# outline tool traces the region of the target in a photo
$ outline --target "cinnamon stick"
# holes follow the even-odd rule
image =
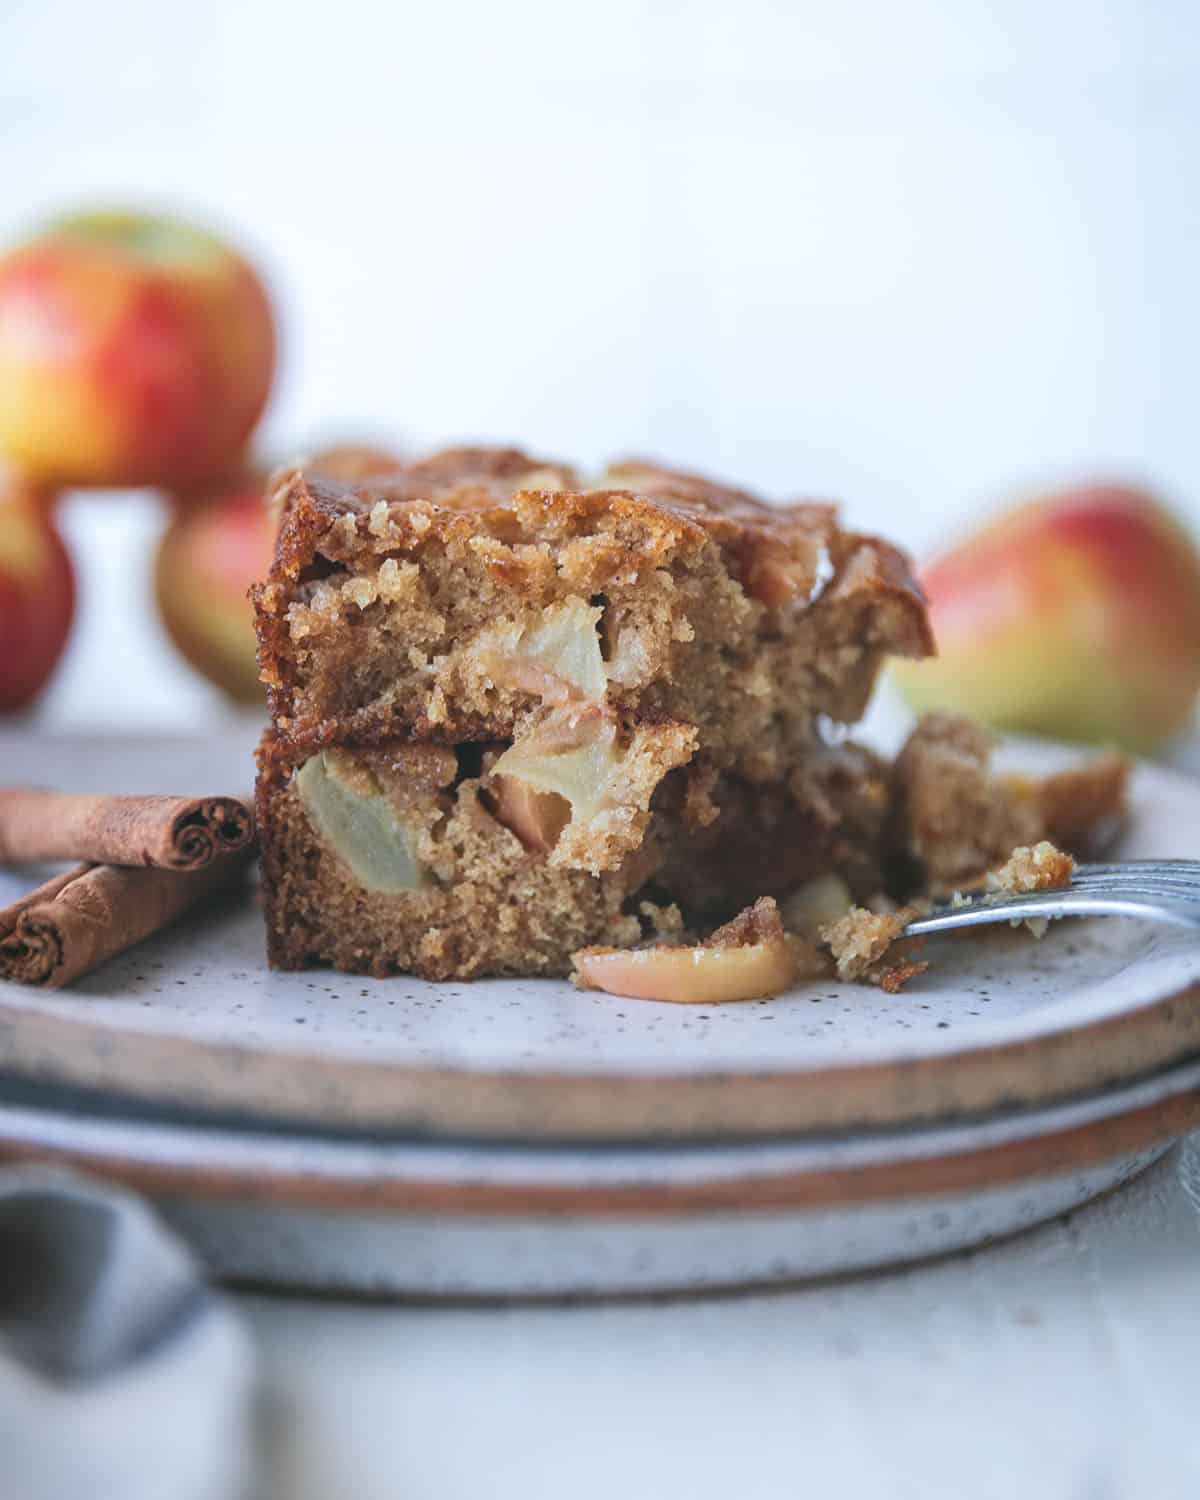
[[[239,852],[249,846],[255,832],[252,808],[234,797],[187,798],[168,796],[133,796],[70,794],[30,787],[0,788],[0,863],[17,864],[61,860],[81,860],[96,864],[154,866],[191,872],[205,867],[215,856]]]
[[[238,882],[249,861],[248,852],[233,858],[215,860],[198,872],[184,873],[158,868],[135,868],[110,865],[84,865],[57,876],[0,912],[0,978],[51,988],[64,986],[164,927],[188,909]]]

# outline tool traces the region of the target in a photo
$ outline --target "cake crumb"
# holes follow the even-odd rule
[[[1039,891],[1060,889],[1069,886],[1074,867],[1073,857],[1061,851],[1046,839],[1033,846],[1016,848],[1003,867],[989,873],[986,879],[986,889],[990,894],[1021,895]],[[1012,923],[1014,927],[1024,926],[1037,938],[1044,936],[1050,922],[1047,917],[1031,917]]]
[[[854,907],[838,920],[821,928],[818,934],[832,954],[839,979],[845,980],[865,980],[879,985],[889,993],[896,993],[908,979],[924,971],[928,963],[913,963],[907,951],[899,956],[899,961],[885,966],[883,961],[898,943],[914,912],[909,906],[886,912],[875,912],[862,907]]]
[[[907,960],[881,970],[878,974],[878,984],[887,994],[898,994],[909,980],[925,972],[929,967],[928,961],[919,961]]]
[[[776,901],[770,897],[762,897],[736,915],[732,920],[715,930],[702,946],[714,948],[729,947],[741,947],[756,943],[777,942],[783,939],[784,932]]]
[[[649,929],[649,941],[656,943],[671,943],[678,944],[684,941],[687,935],[682,914],[678,905],[674,903],[663,906],[647,900],[639,903],[638,910],[645,924]]]
[[[989,873],[986,880],[986,888],[989,893],[1019,895],[1036,891],[1060,889],[1070,884],[1074,863],[1072,856],[1061,851],[1048,840],[1043,840],[1031,847],[1024,846],[1014,849],[1008,861],[998,869]]]

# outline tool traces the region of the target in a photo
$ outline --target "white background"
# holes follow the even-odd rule
[[[1014,494],[1096,474],[1147,479],[1200,522],[1200,452],[1194,439],[1200,226],[1200,8],[1190,0],[810,0],[790,5],[743,0],[403,4],[245,0],[178,6],[155,0],[3,0],[0,20],[0,235],[81,200],[174,206],[230,232],[261,259],[282,302],[286,337],[284,373],[263,439],[270,457],[350,434],[396,435],[410,445],[468,437],[513,439],[590,464],[616,452],[647,452],[784,493],[840,496],[856,523],[883,527],[923,553],[968,518]],[[88,549],[84,625],[45,712],[186,721],[211,701],[162,646],[144,648],[124,680],[81,698],[103,661],[135,648],[145,617],[143,554],[158,518],[151,504],[94,500],[70,506],[67,529]]]

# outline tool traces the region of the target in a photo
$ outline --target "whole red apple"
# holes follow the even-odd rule
[[[34,482],[93,486],[186,485],[233,466],[265,405],[274,374],[276,343],[273,314],[263,284],[248,263],[220,238],[173,218],[112,210],[63,218],[0,258],[0,449]]]
[[[175,513],[164,533],[156,556],[156,595],[161,616],[174,645],[195,668],[234,699],[247,703],[261,701],[265,693],[258,677],[252,607],[246,594],[252,584],[266,577],[273,550],[274,525],[266,505],[263,476],[249,476],[227,490],[219,490]]]
[[[75,582],[71,562],[61,538],[39,495],[29,495],[17,489],[0,494],[0,712],[13,712],[27,707],[46,683],[62,653],[69,634],[75,606]]]
[[[1200,555],[1184,527],[1152,496],[1132,488],[1098,484],[1031,502],[1008,513],[929,564],[921,573],[932,614],[939,655],[926,663],[901,663],[893,670],[908,701],[918,711],[944,707],[962,710],[998,727],[1072,739],[1112,743],[1137,752],[1149,751],[1187,724],[1200,689]]]

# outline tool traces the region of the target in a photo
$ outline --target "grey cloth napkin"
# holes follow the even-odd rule
[[[249,1495],[254,1444],[254,1369],[249,1341],[227,1302],[210,1290],[191,1254],[140,1199],[127,1192],[55,1168],[0,1168],[0,1492],[5,1500],[242,1500]]]

